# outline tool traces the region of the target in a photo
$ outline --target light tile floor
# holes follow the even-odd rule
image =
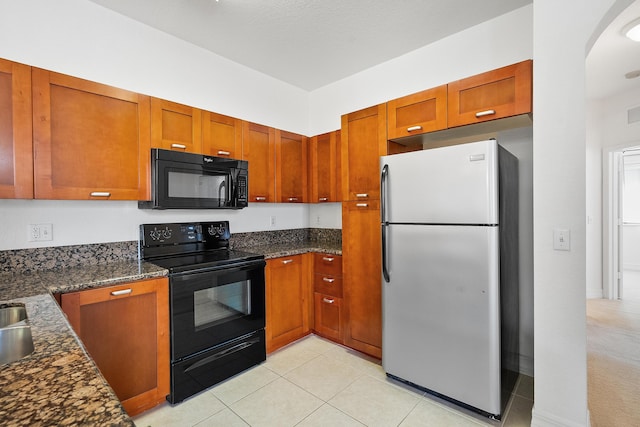
[[[213,387],[173,407],[166,403],[138,416],[134,420],[137,427],[150,426],[196,426],[200,427],[269,426],[285,427],[348,426],[529,426],[533,401],[533,378],[521,375],[502,422],[491,420],[393,380],[388,379],[378,361],[314,335],[310,335],[268,356],[266,362]]]

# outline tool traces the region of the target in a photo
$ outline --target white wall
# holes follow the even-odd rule
[[[569,0],[562,2],[551,0],[534,0],[534,143],[533,147],[534,171],[534,271],[535,283],[534,306],[535,328],[535,399],[532,426],[588,426],[586,372],[586,290],[586,203],[585,56],[598,32],[612,20],[609,8],[630,4],[629,0]],[[553,251],[552,239],[554,227],[570,228],[571,232],[571,250],[567,252]]]
[[[22,0],[0,2],[0,57],[154,96],[159,97],[291,131],[308,134],[308,93],[129,19],[86,0]],[[232,232],[309,227],[309,207],[300,205],[253,205],[241,211],[174,211],[160,212],[138,211],[136,202],[0,200],[0,250],[75,244],[137,240],[139,223],[215,219],[230,219]],[[35,243],[27,241],[27,226],[34,223],[52,223],[54,240],[50,242]],[[336,224],[332,215],[320,220],[328,229]],[[276,227],[270,227],[270,215],[276,215]]]
[[[310,95],[310,131],[312,135],[339,129],[341,115],[406,95],[527,59],[532,58],[532,6],[526,6],[495,19],[468,29],[406,54],[314,91]]]

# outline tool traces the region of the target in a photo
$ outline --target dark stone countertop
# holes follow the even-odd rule
[[[267,259],[290,256],[313,252],[325,253],[329,254],[338,255],[342,254],[341,243],[300,242],[292,242],[290,243],[283,243],[259,245],[237,248],[246,251],[261,254]]]
[[[132,260],[22,273],[0,273],[0,302],[24,303],[31,326],[35,351],[21,360],[0,367],[0,423],[4,425],[27,426],[44,425],[133,425],[114,393],[74,332],[52,294],[77,291],[167,275],[167,270],[149,263]],[[266,259],[316,252],[342,255],[341,243],[313,242],[297,242],[266,244],[242,247],[237,249],[265,255]]]
[[[77,425],[81,426],[114,425],[133,426],[133,422],[125,412],[115,394],[89,356],[52,295],[57,292],[68,292],[167,275],[167,271],[152,264],[122,261],[113,263],[18,274],[0,273],[0,301],[25,304],[34,343],[34,352],[19,360],[0,367],[0,424],[14,426],[50,426]]]

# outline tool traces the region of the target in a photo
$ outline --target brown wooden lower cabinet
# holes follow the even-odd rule
[[[344,317],[342,307],[342,298],[315,292],[314,297],[314,330],[321,336],[337,342],[342,343]]]
[[[164,401],[169,391],[169,319],[168,278],[158,278],[94,289],[62,294],[60,298],[62,307],[71,325],[130,416],[134,416]]]
[[[343,225],[343,286],[346,323],[344,334],[344,342],[347,346],[379,358],[381,357],[382,337],[381,276],[381,243],[380,220],[380,204],[377,199],[364,202],[343,202],[343,213],[342,217]]]
[[[310,259],[308,254],[268,259],[265,273],[266,279],[266,349],[269,353],[306,335],[310,332],[311,300],[309,283],[308,283]]]

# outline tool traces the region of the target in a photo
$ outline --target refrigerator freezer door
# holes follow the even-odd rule
[[[381,157],[381,171],[387,165],[388,173],[381,197],[385,200],[386,216],[383,220],[394,223],[410,223],[485,224],[498,224],[498,181],[497,142],[493,140],[483,141],[393,155]]]
[[[405,225],[388,225],[387,236],[389,283],[383,281],[383,342],[382,361],[385,372],[494,415],[500,414],[500,348],[498,227]]]

